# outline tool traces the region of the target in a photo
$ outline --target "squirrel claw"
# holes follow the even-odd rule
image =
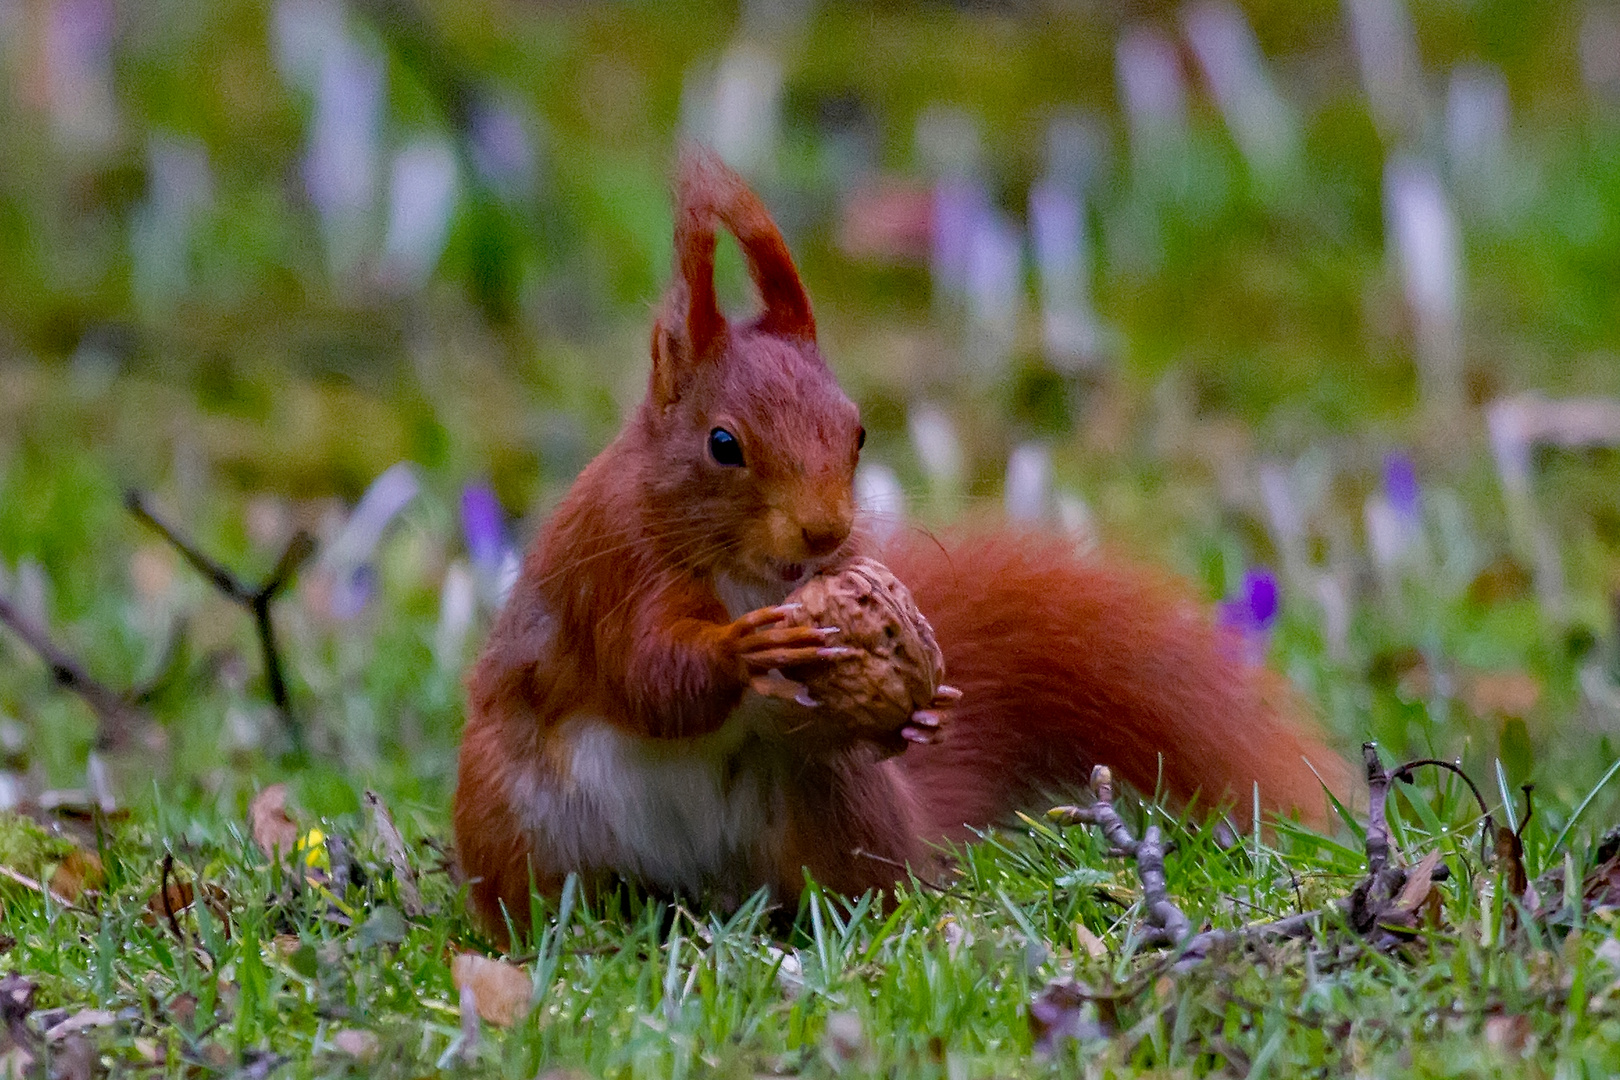
[[[930,727],[920,727],[908,725],[900,729],[900,736],[908,742],[923,745],[933,744],[939,740],[940,734],[937,729]]]
[[[932,704],[935,707],[953,704],[961,700],[963,695],[961,690],[948,684],[940,684],[936,690]]]

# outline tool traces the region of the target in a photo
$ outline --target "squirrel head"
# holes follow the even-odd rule
[[[727,575],[762,586],[789,588],[834,558],[853,528],[853,474],[864,437],[856,407],[842,392],[819,351],[809,301],[782,236],[758,197],[710,151],[684,151],[679,168],[675,236],[675,274],[652,331],[652,371],[637,425],[649,449],[646,482],[654,510],[672,523],[662,528],[671,557],[696,570]],[[713,282],[717,224],[735,235],[762,303],[762,312],[747,322],[733,323],[720,311]]]

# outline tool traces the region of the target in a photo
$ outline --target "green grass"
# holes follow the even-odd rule
[[[419,1076],[436,1068],[473,1075],[525,1077],[563,1065],[612,1076],[803,1074],[969,1076],[1228,1072],[1249,1075],[1582,1075],[1620,1068],[1620,1006],[1613,915],[1574,914],[1562,924],[1504,931],[1494,875],[1483,870],[1457,802],[1420,787],[1395,811],[1395,834],[1413,856],[1438,846],[1454,872],[1444,891],[1444,921],[1396,954],[1377,953],[1329,918],[1318,939],[1218,956],[1185,972],[1136,943],[1138,885],[1089,830],[1024,823],[971,846],[947,892],[916,884],[893,897],[841,900],[811,889],[797,914],[769,910],[759,896],[728,918],[616,896],[585,905],[571,890],[539,919],[540,938],[513,946],[533,982],[534,1012],[507,1031],[486,1026],[468,1050],[449,966],[455,952],[485,947],[429,848],[412,845],[429,912],[406,923],[391,869],[357,814],[323,822],[353,852],[356,881],[341,897],[296,881],[257,852],[236,814],[160,804],[151,822],[133,823],[102,838],[108,878],[94,911],[64,910],[9,885],[0,893],[14,946],[5,961],[39,984],[39,1007],[112,1010],[119,1024],[90,1033],[116,1076],[156,1067],[164,1075],[228,1074],[259,1051],[288,1057],[285,1076]],[[1170,886],[1194,921],[1233,927],[1344,896],[1362,868],[1358,849],[1291,830],[1220,850],[1209,833],[1167,822],[1176,845],[1167,863]],[[1049,980],[1072,976],[1098,999],[1084,1009],[1093,1037],[1038,1054],[1028,1018],[1030,1002]],[[228,920],[197,904],[171,925],[148,910],[167,854],[175,877],[223,889]],[[375,1033],[375,1057],[358,1063],[331,1041],[343,1029]],[[419,817],[405,815],[407,838],[418,841]]]

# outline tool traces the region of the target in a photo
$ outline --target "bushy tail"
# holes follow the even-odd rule
[[[945,653],[947,681],[964,692],[944,740],[934,746],[913,746],[899,759],[927,808],[933,834],[953,838],[1086,780],[1094,764],[1104,764],[1144,793],[1161,788],[1175,802],[1229,806],[1237,821],[1248,823],[1256,784],[1263,813],[1297,813],[1306,823],[1328,824],[1329,804],[1312,767],[1342,797],[1348,772],[1343,758],[1320,740],[1284,678],[1243,662],[1239,649],[1177,582],[1138,565],[1077,554],[1070,541],[1047,533],[1005,531],[944,538],[906,532],[889,544],[883,559],[911,589]]]

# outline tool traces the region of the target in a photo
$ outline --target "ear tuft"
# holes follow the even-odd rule
[[[723,332],[725,324],[715,301],[713,277],[715,221],[722,223],[734,234],[741,248],[765,309],[755,324],[762,332],[814,341],[815,325],[808,298],[781,233],[755,192],[710,150],[690,146],[683,149],[679,168],[676,248],[682,277],[691,299],[687,322],[694,344],[701,340],[697,332],[712,334]]]

